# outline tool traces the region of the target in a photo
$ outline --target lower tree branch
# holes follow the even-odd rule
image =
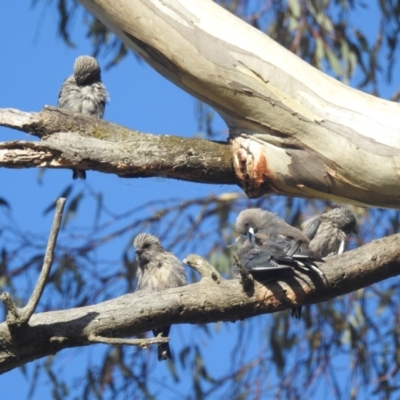
[[[222,279],[218,285],[210,285],[208,278],[191,285],[159,291],[157,296],[150,292],[140,291],[98,304],[74,309],[34,314],[27,324],[18,329],[17,336],[11,334],[7,323],[0,324],[0,373],[3,373],[28,362],[57,352],[66,348],[89,345],[93,343],[89,338],[94,336],[107,337],[128,337],[169,324],[192,323],[204,323],[220,321],[233,321],[267,313],[281,311],[301,305],[326,301],[400,274],[400,234],[374,241],[357,249],[330,258],[320,266],[327,278],[326,283],[317,273],[301,274],[298,270],[294,273],[289,270],[274,274],[275,280],[263,284],[255,281],[253,293],[245,293],[239,279],[226,280]]]

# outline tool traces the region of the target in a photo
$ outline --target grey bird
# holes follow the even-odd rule
[[[73,74],[65,79],[59,93],[58,100],[58,107],[67,109],[76,112],[100,118],[104,116],[105,105],[108,98],[108,94],[104,85],[101,81],[101,69],[96,59],[90,56],[79,56],[75,61]],[[73,180],[78,178],[85,179],[86,175],[85,170],[73,169]]]
[[[320,254],[309,248],[309,239],[303,232],[287,223],[272,212],[258,208],[252,208],[242,211],[238,216],[236,222],[236,230],[243,235],[261,233],[267,237],[269,242],[282,248],[283,250],[288,251],[295,243],[299,241],[301,242],[297,252],[304,255],[319,259],[321,258]]]
[[[182,264],[174,254],[165,250],[162,246],[158,238],[150,234],[144,233],[140,233],[134,240],[134,245],[136,252],[138,264],[137,279],[137,290],[153,291],[182,286],[187,285],[187,280],[185,270]],[[170,348],[168,343],[158,344],[158,359],[159,361],[171,358]],[[168,337],[171,326],[164,326],[153,330],[153,334],[157,336],[161,333],[161,337]]]
[[[309,248],[318,252],[323,257],[344,253],[346,236],[352,233],[357,234],[357,223],[355,215],[350,209],[344,208],[335,208],[319,216],[312,219],[304,224],[305,226],[303,230],[304,234],[310,239]]]
[[[303,232],[287,223],[272,212],[258,208],[250,208],[242,211],[238,216],[236,222],[236,230],[243,235],[255,234],[259,233],[265,235],[263,240],[265,245],[272,246],[278,246],[287,255],[296,245],[296,255],[305,257],[314,262],[304,264],[303,268],[317,272],[320,276],[325,277],[322,271],[316,265],[314,261],[323,261],[321,255],[309,247],[310,240]],[[293,317],[300,319],[301,315],[301,305],[300,307],[292,308],[291,313]],[[296,267],[301,268],[298,263]]]
[[[308,270],[313,269],[320,273],[318,267],[314,262],[323,260],[319,257],[315,258],[311,256],[298,253],[302,243],[300,240],[285,248],[283,248],[277,244],[272,242],[267,235],[260,233],[253,234],[249,232],[249,238],[238,251],[238,257],[243,267],[247,269],[257,280],[263,280],[271,276],[271,271],[286,269],[299,269]]]

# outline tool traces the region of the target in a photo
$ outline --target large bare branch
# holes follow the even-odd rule
[[[306,196],[369,205],[398,208],[400,203],[400,104],[379,99],[348,87],[315,69],[259,31],[232,15],[212,1],[189,0],[119,0],[117,5],[107,0],[78,0],[132,49],[163,75],[185,90],[217,109],[230,127],[232,149],[236,173],[246,193],[254,197],[269,192],[299,196]]]
[[[188,286],[160,291],[155,295],[141,291],[95,305],[74,309],[34,314],[27,325],[23,326],[12,336],[6,322],[0,324],[0,373],[3,373],[28,362],[58,352],[62,349],[93,344],[93,338],[100,337],[105,342],[109,338],[121,338],[148,331],[155,327],[167,324],[194,323],[203,323],[219,321],[233,321],[265,313],[280,311],[299,305],[315,303],[328,300],[400,274],[400,233],[368,244],[339,256],[330,257],[326,263],[320,265],[328,280],[322,281],[318,274],[299,275],[289,271],[276,274],[276,279],[262,284],[255,282],[251,290],[244,290],[240,279],[227,280],[215,279],[206,271],[213,271],[197,257],[188,257],[191,263],[197,264],[196,268],[203,271],[204,278],[201,282]]]
[[[16,110],[0,109],[0,125],[30,133],[41,138],[40,142],[17,141],[0,143],[0,167],[17,168],[39,167],[54,168],[65,168],[76,167],[95,170],[107,173],[114,173],[122,177],[146,177],[159,176],[197,182],[221,184],[238,184],[232,164],[232,159],[228,144],[194,138],[185,138],[169,135],[154,135],[142,133],[99,119],[79,114],[75,114],[67,110],[47,107],[41,113],[26,113]]]

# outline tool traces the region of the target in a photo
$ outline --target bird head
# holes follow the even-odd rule
[[[147,261],[151,259],[153,252],[158,250],[163,249],[161,244],[158,238],[150,234],[144,233],[140,233],[134,240],[135,253],[140,261]]]
[[[254,235],[258,232],[259,228],[259,219],[258,215],[261,209],[251,209],[243,210],[238,216],[236,222],[236,230],[243,235],[247,235],[250,233]]]
[[[357,226],[357,222],[356,218],[354,214],[350,209],[344,208],[335,208],[328,213],[330,220],[337,225],[339,229],[343,231],[346,235],[351,233],[358,234]]]
[[[85,85],[101,81],[101,72],[100,67],[96,59],[90,56],[80,56],[75,60],[74,67],[74,76],[75,80],[78,85]]]

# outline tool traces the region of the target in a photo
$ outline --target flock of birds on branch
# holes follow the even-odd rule
[[[237,267],[246,269],[257,280],[262,281],[271,277],[276,270],[294,269],[309,273],[316,273],[324,277],[316,262],[324,262],[323,258],[342,253],[345,248],[346,234],[357,233],[355,215],[347,208],[337,208],[310,220],[302,231],[288,224],[272,212],[256,208],[243,210],[238,216],[236,222],[236,230],[247,237],[237,254]],[[147,233],[140,233],[134,241],[138,266],[137,277],[137,290],[151,291],[183,286],[188,284],[184,267],[175,255],[165,250],[157,237]],[[75,61],[73,74],[65,80],[59,92],[58,107],[99,118],[103,117],[108,94],[101,80],[101,70],[95,58],[88,56],[80,56]],[[158,344],[158,360],[165,360],[172,357],[168,343]],[[170,326],[165,326],[153,330],[154,336],[168,337]],[[86,177],[86,171],[75,169],[73,173],[73,179]],[[298,319],[301,314],[301,307],[292,308],[292,315]]]
[[[272,212],[258,208],[252,208],[242,211],[238,216],[236,222],[236,230],[247,237],[237,253],[238,262],[258,281],[263,281],[274,276],[275,270],[294,269],[309,273],[316,273],[324,277],[316,262],[324,262],[323,258],[342,253],[345,248],[346,235],[352,233],[357,233],[356,224],[356,219],[352,211],[346,208],[336,208],[310,220],[302,231],[288,224]],[[137,290],[153,291],[182,286],[188,283],[183,265],[175,255],[165,250],[157,237],[147,233],[141,233],[134,240],[138,265],[137,278]],[[158,360],[164,360],[171,357],[168,343],[163,343],[158,346]],[[167,337],[171,326],[165,326],[152,331],[155,336]],[[301,306],[292,309],[292,317],[301,318]]]

